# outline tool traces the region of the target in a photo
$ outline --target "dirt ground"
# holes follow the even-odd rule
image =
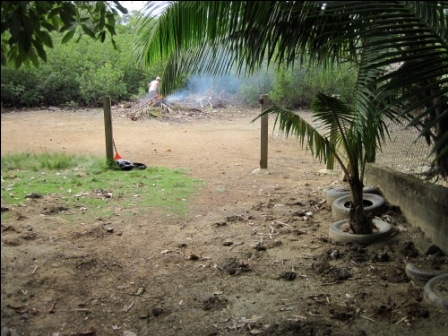
[[[43,216],[44,201],[38,200],[23,207],[1,203],[18,214],[2,224],[1,267],[1,299],[2,335],[30,336],[35,335],[123,335],[128,336],[217,335],[445,335],[448,328],[448,313],[423,301],[423,283],[408,278],[405,273],[405,261],[423,257],[412,241],[421,234],[410,226],[395,207],[390,206],[385,219],[390,220],[394,228],[394,235],[386,240],[366,246],[331,242],[328,237],[329,226],[332,221],[331,210],[324,201],[323,189],[341,182],[338,175],[321,173],[325,166],[300,147],[295,139],[287,139],[269,126],[269,150],[268,171],[259,171],[260,149],[260,122],[250,123],[260,110],[228,107],[224,109],[170,115],[161,119],[147,118],[134,121],[126,117],[126,110],[113,109],[114,138],[120,155],[129,160],[157,167],[186,168],[190,176],[204,180],[207,184],[191,201],[187,217],[183,218],[157,213],[150,217],[135,215],[131,223],[120,220],[119,206],[111,217],[92,223],[80,223],[78,227],[67,226],[59,213]],[[11,111],[1,114],[1,154],[19,151],[62,151],[105,156],[103,113],[101,109],[79,110],[50,109]],[[427,258],[447,266],[446,257],[434,255]]]

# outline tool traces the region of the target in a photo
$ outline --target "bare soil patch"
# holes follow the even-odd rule
[[[148,218],[135,213],[131,221],[121,219],[118,205],[111,216],[87,224],[80,218],[77,227],[69,226],[59,214],[63,210],[50,198],[31,199],[21,205],[1,204],[16,214],[2,225],[2,281],[1,291],[2,335],[12,328],[19,335],[207,335],[429,335],[445,335],[448,325],[448,313],[423,301],[423,284],[410,280],[405,272],[405,261],[426,259],[433,265],[447,267],[446,257],[434,255],[425,258],[412,242],[422,234],[407,223],[397,208],[389,205],[385,218],[395,227],[394,236],[372,245],[340,244],[328,240],[328,227],[333,221],[322,191],[325,187],[340,183],[338,176],[321,173],[325,166],[316,160],[293,139],[287,139],[277,131],[270,133],[268,172],[258,171],[260,155],[260,124],[250,122],[260,111],[231,107],[224,109],[171,114],[161,119],[144,118],[134,121],[126,117],[126,109],[113,109],[114,138],[120,155],[131,161],[144,163],[150,166],[187,169],[190,175],[206,181],[206,186],[192,199],[187,217],[181,219],[158,211]],[[42,109],[1,113],[1,139],[2,153],[21,151],[63,151],[105,156],[103,113],[101,109],[79,110]]]

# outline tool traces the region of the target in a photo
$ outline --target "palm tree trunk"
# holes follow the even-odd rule
[[[350,211],[349,224],[352,231],[356,234],[371,234],[373,230],[372,218],[366,215],[364,211],[363,198],[363,185],[361,181],[351,179],[349,182],[351,186],[351,207]]]

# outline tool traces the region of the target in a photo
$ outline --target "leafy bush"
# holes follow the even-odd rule
[[[62,45],[62,35],[57,33],[51,34],[55,47],[47,50],[47,62],[40,64],[39,68],[30,67],[17,69],[8,66],[2,67],[2,76],[1,80],[2,90],[1,102],[3,106],[28,106],[53,105],[57,106],[70,104],[81,105],[89,105],[100,101],[104,95],[110,95],[113,103],[122,100],[129,100],[146,94],[147,84],[149,80],[162,74],[163,64],[157,63],[145,68],[138,62],[133,50],[134,28],[131,21],[125,25],[117,25],[117,35],[115,39],[119,49],[115,50],[111,43],[103,43],[90,39],[81,39],[78,43],[70,42]]]
[[[290,109],[303,108],[309,108],[313,99],[318,92],[323,92],[330,95],[335,94],[339,95],[346,101],[351,102],[354,89],[355,81],[356,76],[354,70],[345,65],[341,65],[333,69],[299,67],[293,70],[281,70],[276,73],[275,82],[270,93],[271,99],[284,108]]]
[[[102,66],[92,71],[82,74],[78,77],[82,102],[88,105],[94,104],[101,101],[101,97],[108,95],[113,97],[113,101],[125,99],[128,97],[126,85],[123,79],[123,74],[121,70],[114,67],[109,63],[107,63]]]
[[[242,82],[240,89],[240,94],[242,97],[244,103],[250,106],[254,107],[259,105],[260,94],[266,94],[270,92],[273,85],[273,75],[269,73],[260,73],[249,77]]]
[[[39,83],[39,76],[36,69],[23,69],[17,70],[6,67],[2,67],[1,72],[1,98],[2,106],[37,106],[41,105],[43,97],[37,88]]]

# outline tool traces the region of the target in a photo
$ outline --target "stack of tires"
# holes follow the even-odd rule
[[[347,224],[350,213],[351,197],[349,188],[345,186],[335,186],[324,189],[323,193],[326,199],[327,203],[331,206],[332,216],[335,222],[330,225],[329,235],[332,240],[338,242],[346,242],[369,243],[375,242],[382,238],[390,235],[392,231],[392,227],[389,223],[373,218],[373,222],[378,231],[368,235],[352,234],[344,231],[343,227]],[[371,214],[372,217],[379,216],[386,210],[386,204],[385,200],[379,193],[379,189],[371,186],[363,187],[363,194],[364,208],[365,212]]]
[[[330,238],[337,242],[371,243],[391,234],[392,229],[391,225],[384,221],[373,219],[374,224],[378,230],[378,232],[366,235],[360,234],[352,234],[344,231],[343,227],[347,224],[350,212],[350,205],[351,197],[349,188],[344,186],[337,186],[324,189],[323,193],[332,211],[332,216],[335,222],[330,225],[329,234]],[[440,308],[448,309],[448,272],[445,270],[426,270],[417,268],[411,263],[406,263],[406,273],[411,279],[424,282],[423,295],[426,302]],[[363,190],[364,210],[374,216],[380,216],[386,209],[386,203],[384,198],[379,194],[379,190],[375,187],[365,187]]]
[[[331,206],[334,201],[338,198],[349,195],[350,193],[350,189],[346,186],[333,186],[323,189],[323,195],[324,195],[328,205]],[[363,192],[365,193],[374,194],[379,194],[379,189],[375,187],[371,186],[367,186],[363,188]]]
[[[350,211],[350,203],[351,197],[349,188],[344,186],[335,186],[323,190],[328,205],[331,206],[333,219],[337,221],[348,218]],[[386,203],[384,198],[379,193],[379,188],[368,186],[363,188],[364,209],[366,213],[370,213],[373,216],[381,215],[386,209]]]

